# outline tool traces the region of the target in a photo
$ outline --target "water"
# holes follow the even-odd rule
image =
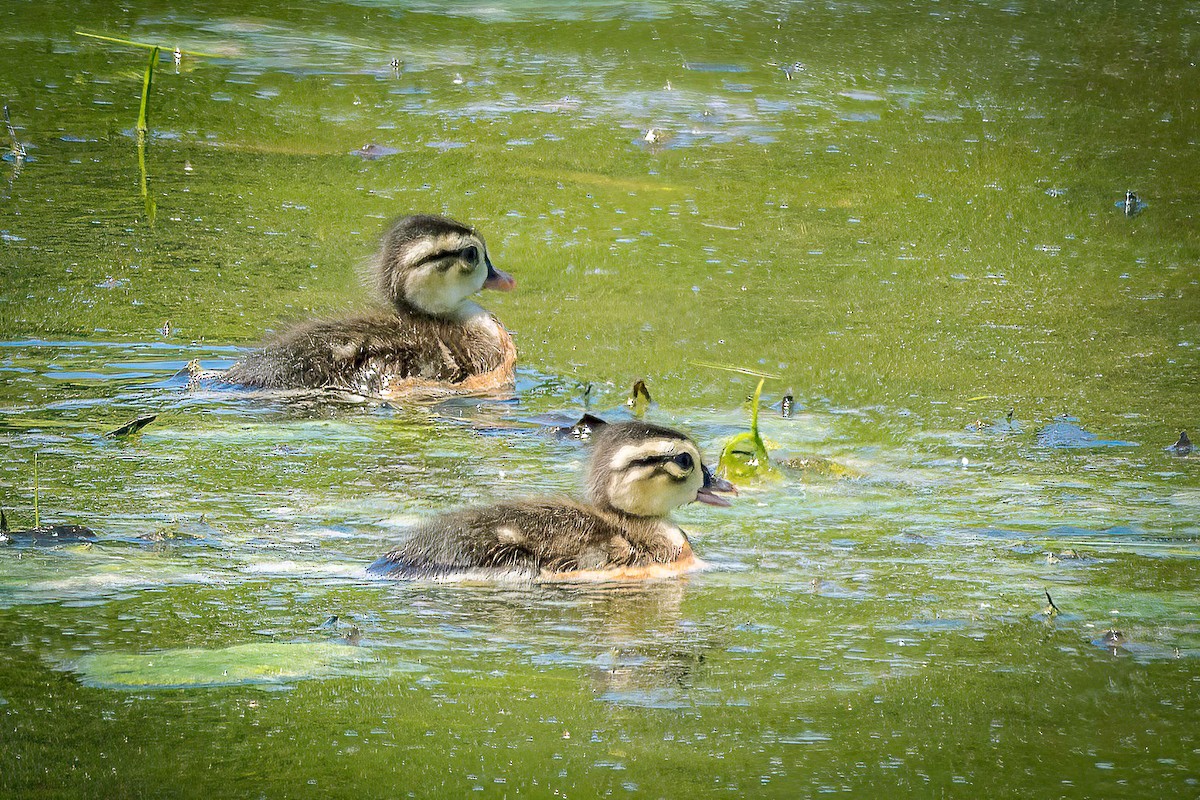
[[[41,522],[89,525],[98,542],[0,547],[0,794],[20,796],[199,794],[485,796],[931,795],[1186,796],[1197,793],[1199,461],[1163,451],[1195,421],[1200,354],[1196,10],[1185,2],[1133,7],[1000,3],[642,3],[360,4],[303,4],[249,16],[235,3],[173,11],[138,5],[117,19],[55,3],[1,8],[0,84],[26,159],[6,158],[0,214],[0,500],[15,528],[33,525],[33,455],[38,454]],[[746,425],[755,379],[703,365],[715,363],[768,371],[761,425],[782,477],[744,485],[733,509],[684,508],[677,517],[712,570],[649,585],[548,587],[409,585],[367,579],[363,570],[416,519],[464,503],[578,491],[584,451],[544,433],[538,420],[580,413],[586,383],[596,411],[619,409],[634,380],[645,378],[656,401],[649,418],[691,431],[711,458]],[[515,396],[412,406],[189,389],[173,376],[193,358],[218,369],[286,321],[353,309],[363,302],[355,271],[389,217],[411,211],[445,212],[476,224],[519,290],[483,300],[515,333],[521,356]],[[145,52],[76,37],[77,29],[213,54],[158,65],[144,159],[147,205],[134,133]],[[159,416],[137,436],[114,441],[104,433],[148,412]],[[1130,189],[1147,205],[1132,218],[1116,205]],[[777,403],[790,390],[797,412],[784,420]]]

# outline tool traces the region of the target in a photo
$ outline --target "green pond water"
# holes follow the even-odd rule
[[[12,529],[33,526],[36,454],[40,522],[90,526],[97,542],[0,544],[0,797],[639,796],[1200,797],[1200,459],[1163,449],[1200,422],[1200,8],[1184,0],[1152,3],[929,0],[791,3],[358,1],[284,3],[0,3],[0,92],[25,155],[0,162],[0,496]],[[363,569],[421,517],[471,502],[578,491],[585,450],[544,433],[542,421],[578,417],[588,383],[593,411],[618,417],[633,381],[645,378],[656,401],[647,418],[689,430],[712,458],[747,425],[754,379],[706,363],[766,371],[761,432],[783,467],[779,479],[744,482],[732,509],[687,507],[676,514],[712,570],[643,585],[533,587],[396,583],[368,578]],[[521,354],[515,394],[420,405],[195,389],[172,377],[192,358],[221,369],[286,321],[345,312],[365,303],[356,272],[389,218],[414,211],[446,213],[477,225],[518,290],[482,299],[514,333]],[[153,75],[145,150],[135,136],[147,51],[76,35],[76,30],[167,46]],[[138,435],[114,440],[103,433],[149,412],[159,416]],[[1145,205],[1132,217],[1120,207],[1128,189]]]

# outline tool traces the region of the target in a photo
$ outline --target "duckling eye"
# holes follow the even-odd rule
[[[670,460],[684,471],[691,471],[694,466],[694,461],[692,456],[686,452],[677,454]]]
[[[463,259],[472,264],[478,263],[479,257],[479,249],[475,246],[468,246],[461,251],[461,255]]]

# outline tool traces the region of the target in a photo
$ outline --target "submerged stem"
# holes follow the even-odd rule
[[[146,144],[144,135],[139,132],[137,145],[140,174],[140,188],[144,203],[147,220],[153,226],[156,220],[156,203],[150,195],[148,189],[148,180],[145,157]]]

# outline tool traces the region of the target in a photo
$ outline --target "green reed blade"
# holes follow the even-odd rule
[[[156,48],[160,49],[164,49],[162,45],[151,44],[90,33],[76,30],[75,34],[81,36],[122,45],[148,49]],[[194,51],[184,50],[180,48],[173,49],[181,54],[198,57],[215,58],[220,58],[221,56],[217,54]]]
[[[156,46],[152,46],[144,76],[143,87],[137,129],[140,140],[144,138],[147,132],[148,100],[152,84],[154,68],[159,58],[160,48]]]

